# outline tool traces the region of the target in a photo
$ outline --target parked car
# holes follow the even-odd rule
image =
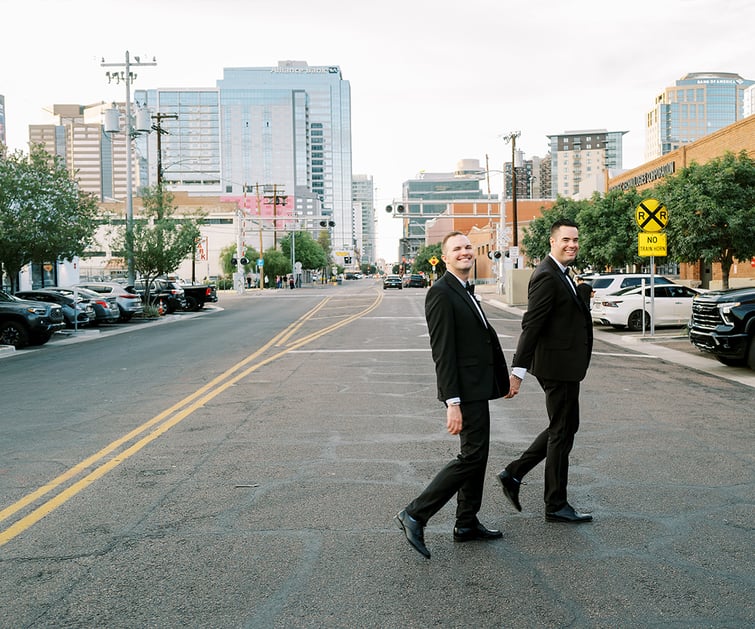
[[[387,275],[383,281],[383,289],[391,288],[395,288],[402,289],[403,285],[402,278],[398,275]]]
[[[0,290],[0,344],[13,346],[18,349],[22,348],[28,345],[40,345],[46,343],[56,331],[61,329],[65,326],[62,307],[58,304],[24,300]]]
[[[150,285],[150,304],[156,306],[162,302],[165,308],[167,313],[172,313],[178,310],[186,310],[187,304],[184,290],[177,281],[169,280],[162,278],[155,278]],[[146,283],[144,279],[138,279],[135,283],[134,288],[141,297],[143,303],[146,298]]]
[[[652,294],[649,286],[630,287],[594,300],[591,311],[593,321],[619,329],[626,327],[633,331],[643,330],[643,318],[645,330],[649,330],[654,319],[655,326],[686,326],[691,316],[693,299],[701,292],[696,289],[674,284],[655,285]],[[654,297],[651,316],[651,293]]]
[[[115,297],[120,314],[120,322],[128,322],[135,314],[139,314],[143,312],[143,307],[140,295],[136,291],[133,286],[128,286],[114,282],[83,282],[75,285],[80,288],[84,288],[95,292],[107,298]]]
[[[422,288],[426,287],[426,281],[424,276],[420,274],[410,274],[403,284],[407,287],[417,287]]]
[[[755,371],[755,287],[704,292],[693,300],[689,334],[691,342],[700,349],[714,355],[721,363],[732,366],[747,366]]]
[[[93,305],[85,298],[80,296],[76,301],[72,296],[65,295],[55,290],[46,288],[34,290],[17,292],[16,296],[20,298],[32,301],[54,303],[60,305],[63,311],[63,317],[67,328],[82,327],[89,325],[96,317]]]
[[[592,303],[593,305],[601,298],[606,295],[615,293],[626,288],[641,286],[644,280],[646,286],[650,284],[650,274],[584,274],[579,276],[586,282],[592,285],[593,291]],[[656,275],[654,278],[654,285],[670,284],[674,284],[673,281],[663,276]]]
[[[97,325],[104,323],[116,323],[120,318],[120,312],[115,297],[106,297],[95,292],[81,287],[50,287],[50,289],[71,297],[75,294],[89,301],[93,305],[95,316],[93,323]]]

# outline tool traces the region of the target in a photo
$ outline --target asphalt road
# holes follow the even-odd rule
[[[651,342],[599,330],[593,362],[582,392],[582,423],[571,460],[570,501],[578,508],[594,512],[595,522],[577,527],[544,522],[541,467],[534,470],[522,492],[523,513],[514,513],[494,483],[494,475],[543,428],[544,400],[534,379],[527,379],[518,398],[492,402],[492,446],[481,521],[504,531],[502,541],[460,544],[452,542],[453,503],[432,519],[425,535],[433,556],[429,562],[410,548],[391,519],[456,452],[458,440],[444,433],[444,410],[437,400],[423,309],[424,290],[381,291],[365,280],[336,287],[221,296],[218,311],[174,317],[136,328],[58,342],[0,359],[0,627],[668,627],[753,627],[753,382],[743,370],[718,373],[717,362],[655,339]],[[521,315],[487,295],[484,303],[510,360],[516,342]]]

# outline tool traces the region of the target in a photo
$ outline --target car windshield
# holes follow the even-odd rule
[[[611,278],[597,278],[593,280],[592,279],[591,284],[594,289],[600,289],[609,287],[613,281]]]

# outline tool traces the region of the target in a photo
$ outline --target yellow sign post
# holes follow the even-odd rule
[[[652,233],[642,232],[638,234],[638,253],[640,257],[659,256],[667,256],[667,241],[665,233]]]
[[[644,232],[657,232],[665,228],[668,222],[668,213],[664,205],[657,200],[651,198],[643,201],[636,207],[635,218],[638,225]]]
[[[638,234],[638,255],[642,257],[650,257],[650,317],[651,325],[650,333],[653,337],[655,330],[654,303],[655,289],[654,285],[655,271],[655,256],[667,256],[667,245],[666,234],[658,233],[668,225],[668,213],[665,206],[656,199],[650,198],[640,202],[635,211],[635,219],[642,232]],[[644,333],[644,316],[643,318],[643,335]]]

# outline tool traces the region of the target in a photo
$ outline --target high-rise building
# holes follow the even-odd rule
[[[755,81],[745,79],[734,73],[699,72],[688,74],[676,81],[675,85],[667,87],[655,100],[654,106],[648,113],[646,119],[646,133],[645,160],[649,161],[675,150],[685,143],[692,142],[735,122],[745,117],[745,90],[753,85]]]
[[[136,141],[142,160],[141,164],[150,185],[156,184],[159,178],[170,190],[198,194],[220,194],[225,191],[221,169],[221,133],[219,92],[216,88],[198,89],[161,89],[135,90],[135,103],[150,110],[153,123],[152,128],[154,132],[139,136]]]
[[[480,167],[479,159],[464,159],[459,162],[455,171],[448,173],[432,173],[422,172],[415,178],[402,182],[402,200],[394,202],[391,208],[394,217],[402,219],[403,223],[402,237],[399,242],[399,260],[410,262],[415,258],[420,248],[426,244],[426,226],[429,221],[437,218],[448,209],[449,203],[456,201],[489,198],[497,198],[496,195],[485,195],[479,183],[485,178],[486,170]]]
[[[103,113],[110,105],[98,104],[87,106],[75,104],[55,104],[51,109],[55,121],[49,124],[29,125],[29,144],[41,144],[49,154],[60,157],[66,167],[79,183],[82,190],[94,194],[102,201],[122,199],[126,196],[126,133],[106,134],[102,123]],[[137,167],[136,151],[132,150],[132,164],[134,168],[133,191],[137,191],[144,183]]]
[[[610,170],[618,170],[622,168],[623,150],[622,142],[625,131],[616,131],[610,132],[604,129],[595,130],[569,131],[556,135],[549,135],[551,163],[550,175],[551,179],[551,198],[564,197],[576,199],[588,198],[596,191],[603,192]]]
[[[321,214],[332,219],[331,236],[334,249],[352,252],[359,247],[357,230],[352,219],[351,124],[350,83],[342,78],[339,66],[310,66],[304,61],[282,61],[272,67],[224,68],[223,79],[218,81],[222,127],[221,136],[222,189],[227,194],[240,194],[245,185],[275,185],[289,195],[314,194],[319,200]]]
[[[352,198],[354,205],[354,219],[361,221],[361,262],[373,264],[376,260],[376,217],[374,203],[374,185],[372,176],[361,174],[352,175]]]

